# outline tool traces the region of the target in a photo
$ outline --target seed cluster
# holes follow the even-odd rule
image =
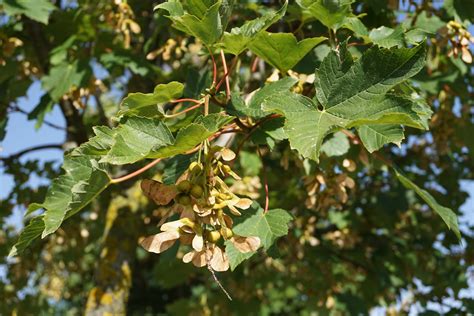
[[[216,271],[226,271],[229,267],[229,260],[223,247],[224,241],[230,241],[238,251],[245,253],[255,251],[260,247],[260,238],[251,236],[247,237],[235,235],[232,229],[233,225],[232,216],[241,216],[240,210],[248,209],[252,205],[252,200],[239,197],[233,193],[224,181],[225,177],[232,177],[236,180],[240,180],[239,176],[233,172],[231,168],[226,162],[233,160],[236,154],[229,149],[216,146],[210,148],[199,161],[195,161],[190,164],[187,170],[175,185],[166,185],[154,180],[144,180],[141,185],[144,193],[158,205],[169,205],[172,212],[180,214],[180,219],[175,221],[167,222],[160,227],[161,233],[144,238],[141,244],[148,252],[160,253],[168,249],[178,240],[184,245],[190,245],[192,249],[183,256],[182,260],[186,263],[191,262],[198,267],[206,266]]]

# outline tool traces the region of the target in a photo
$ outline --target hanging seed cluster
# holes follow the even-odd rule
[[[167,222],[160,227],[161,233],[144,238],[141,243],[142,247],[149,252],[160,253],[168,249],[178,241],[190,249],[181,259],[186,263],[192,262],[197,268],[206,266],[215,271],[226,271],[229,267],[229,261],[223,245],[225,241],[231,241],[238,251],[245,253],[256,251],[260,246],[260,239],[256,237],[245,237],[234,234],[232,216],[241,216],[240,210],[248,209],[252,205],[252,200],[239,197],[232,192],[224,181],[225,177],[232,177],[237,180],[241,180],[239,176],[233,172],[230,166],[225,163],[235,158],[235,153],[229,149],[215,146],[210,148],[200,161],[191,162],[187,170],[175,185],[166,185],[154,180],[144,180],[141,184],[143,192],[158,205],[169,205],[172,214],[177,212],[180,216],[179,220]]]

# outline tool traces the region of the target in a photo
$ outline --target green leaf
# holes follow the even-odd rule
[[[151,151],[155,149],[173,144],[174,139],[171,133],[164,123],[160,121],[152,119],[137,117],[130,117],[126,122],[114,130],[114,140],[109,152],[100,161],[118,165],[133,163],[148,157]]]
[[[44,224],[43,220],[41,216],[32,219],[28,225],[23,229],[17,241],[10,251],[8,256],[11,257],[16,256],[21,253],[30,245],[32,241],[40,236],[44,229]]]
[[[427,11],[422,11],[417,17],[415,25],[415,28],[419,29],[427,33],[434,34],[436,34],[439,29],[445,26],[446,26],[446,22],[444,22],[441,18],[436,15],[432,14],[428,15]]]
[[[85,86],[91,74],[90,67],[85,63],[77,60],[71,63],[65,62],[58,64],[51,68],[49,74],[43,77],[42,81],[42,85],[45,90],[48,91],[53,101],[57,101],[65,94],[69,92],[71,88],[76,87]]]
[[[100,162],[104,162],[117,165],[133,163],[140,160],[148,158],[166,158],[187,152],[215,133],[225,124],[231,121],[234,117],[218,114],[209,114],[211,115],[198,117],[194,122],[179,130],[175,139],[166,125],[157,120],[139,117],[131,117],[124,123],[114,130],[113,143],[106,155],[101,158]]]
[[[355,0],[297,0],[297,3],[304,9],[309,12],[312,16],[318,20],[327,27],[335,30],[343,23],[346,17],[350,17],[352,15],[351,4]]]
[[[35,129],[39,129],[41,127],[44,121],[44,117],[53,109],[54,103],[51,98],[52,97],[48,94],[44,94],[41,98],[39,104],[29,113],[28,114],[28,120],[31,120],[36,119]]]
[[[66,173],[53,180],[45,199],[41,206],[45,211],[43,220],[46,225],[42,234],[42,238],[56,231],[59,227],[65,218],[67,218],[75,214],[88,204],[94,198],[104,190],[110,184],[110,179],[106,172],[100,167],[97,161],[86,156],[78,157],[72,157],[66,156],[63,167]]]
[[[308,38],[298,42],[295,36],[291,33],[278,33],[260,32],[249,45],[250,50],[283,73],[285,73],[292,68],[307,54],[318,44],[326,40],[326,37],[320,37]]]
[[[129,116],[156,117],[163,117],[163,112],[162,105],[172,100],[179,98],[183,93],[184,85],[178,82],[174,81],[166,84],[160,84],[156,86],[153,93],[130,93],[121,103],[119,112],[117,113],[117,117]]]
[[[236,270],[235,269],[239,264],[253,256],[256,252],[243,253],[238,250],[237,249],[233,244],[231,241],[226,241],[225,244],[225,251],[227,255],[229,262],[231,270],[232,271]]]
[[[346,135],[341,132],[337,132],[321,146],[321,151],[327,155],[329,157],[337,156],[341,156],[347,153],[350,148],[350,144],[348,139]]]
[[[458,239],[461,239],[461,235],[459,230],[457,217],[455,213],[450,209],[441,205],[436,201],[432,195],[425,190],[419,187],[409,179],[398,169],[394,168],[394,172],[401,183],[408,189],[414,190],[420,198],[421,198],[441,217],[448,227],[448,228],[454,232]]]
[[[265,117],[267,114],[262,110],[261,106],[264,100],[270,96],[277,93],[282,93],[287,92],[297,83],[297,79],[291,77],[287,77],[277,81],[267,84],[262,88],[256,92],[248,104],[245,104],[244,100],[239,96],[237,92],[233,93],[231,101],[227,109],[228,113],[239,116],[246,116],[258,119]]]
[[[200,39],[207,45],[211,45],[217,42],[221,38],[223,30],[219,11],[221,4],[220,0],[208,7],[205,13],[200,9],[192,5],[187,8],[192,7],[192,12],[185,12],[182,4],[176,0],[170,0],[170,1],[157,5],[154,9],[162,9],[168,11],[169,17],[174,22],[173,26],[177,29]],[[201,1],[191,1],[194,3],[199,2],[204,3]],[[200,16],[193,15],[193,13],[200,15]]]
[[[71,152],[71,156],[87,156],[97,158],[97,159],[107,154],[113,144],[115,134],[115,130],[113,130],[106,126],[94,126],[93,130],[96,136],[90,138],[88,142],[82,144]]]
[[[266,214],[262,208],[254,204],[252,208],[247,211],[242,217],[238,218],[234,224],[233,229],[234,233],[240,236],[248,237],[253,236],[259,237],[264,248],[268,251],[277,239],[288,234],[288,226],[293,217],[286,211],[281,209],[269,210]],[[253,256],[257,252],[242,253],[236,249],[232,242],[226,241],[225,243],[227,255],[229,259],[231,270],[234,270],[239,264]]]
[[[222,46],[224,51],[235,55],[238,55],[247,48],[249,43],[255,38],[255,36],[264,31],[279,20],[285,15],[288,4],[286,0],[282,7],[277,11],[269,11],[260,17],[246,22],[240,27],[233,27],[230,33],[225,32],[222,41]]]
[[[371,153],[380,149],[386,144],[393,143],[399,146],[404,138],[404,131],[402,126],[398,125],[363,125],[357,129],[360,138],[366,149]]]
[[[343,28],[343,27],[353,31],[356,36],[366,39],[369,35],[369,33],[367,28],[359,18],[355,16],[349,16],[351,17],[346,17],[343,21],[340,27]]]
[[[37,21],[44,24],[48,24],[50,12],[57,8],[52,4],[50,0],[3,0],[2,4],[6,14],[11,15],[22,14],[28,17],[33,20]]]
[[[162,178],[162,182],[167,185],[171,185],[176,183],[177,179],[187,170],[189,166],[192,161],[196,160],[196,155],[179,155],[174,157],[167,160],[165,165]]]
[[[406,98],[391,94],[386,94],[391,88],[414,75],[423,68],[425,57],[425,49],[423,45],[408,49],[385,49],[378,47],[374,47],[368,50],[357,62],[353,63],[350,55],[342,44],[339,55],[335,52],[331,52],[323,61],[320,68],[316,73],[316,95],[319,105],[315,101],[303,96],[289,93],[278,93],[265,99],[262,106],[265,111],[282,113],[286,119],[285,128],[291,147],[299,151],[303,156],[318,161],[320,149],[324,138],[329,134],[341,128],[347,128],[369,124],[402,124],[422,129],[426,128],[426,119],[427,115],[418,103]]]
[[[260,206],[258,209],[254,209],[253,214],[249,214],[241,219],[232,227],[235,234],[246,237],[255,236],[259,237],[265,250],[268,250],[278,238],[288,234],[288,226],[293,217],[286,211],[282,209],[271,209],[266,214]],[[246,212],[251,213],[252,209]]]
[[[209,114],[211,115],[198,117],[198,118],[195,122],[180,130],[177,135],[175,141],[172,145],[153,150],[148,156],[148,158],[165,158],[184,153],[194,148],[203,141],[214,134],[225,124],[226,124],[234,118],[230,116],[225,116],[218,114]]]
[[[402,47],[405,45],[404,36],[404,29],[400,26],[394,29],[383,26],[379,27],[379,28],[371,30],[369,34],[369,37],[372,42],[377,45],[388,48],[395,46]]]

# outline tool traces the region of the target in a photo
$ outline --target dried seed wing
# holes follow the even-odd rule
[[[236,249],[243,253],[253,252],[257,250],[260,246],[261,242],[260,243],[260,238],[256,237],[250,237],[234,236],[231,240]]]
[[[192,242],[192,246],[194,250],[198,251],[202,251],[204,247],[204,240],[202,235],[200,235],[196,234],[193,239]]]
[[[193,265],[197,267],[204,267],[207,263],[205,251],[200,251],[202,252],[195,252],[195,253],[192,260]]]
[[[237,207],[244,210],[248,209],[252,204],[254,202],[250,199],[246,198],[242,198],[234,205]]]
[[[213,253],[212,258],[210,262],[211,268],[215,271],[221,272],[226,271],[229,269],[229,261],[227,256],[225,252],[222,251],[220,247],[215,247],[213,251]]]
[[[166,250],[170,248],[181,235],[177,232],[163,232],[158,234],[147,237],[140,242],[141,246],[146,250],[150,252],[157,253],[161,253]]]
[[[192,251],[187,253],[183,256],[182,260],[184,263],[188,263],[192,261],[196,253],[195,251]]]
[[[236,155],[231,149],[227,148],[223,148],[221,151],[221,155],[223,160],[226,161],[231,161],[235,159]]]
[[[178,192],[174,185],[166,185],[154,180],[146,179],[141,182],[141,187],[146,196],[153,200],[156,204],[161,205],[166,205],[170,203],[176,196]]]

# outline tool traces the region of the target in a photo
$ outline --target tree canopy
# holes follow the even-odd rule
[[[474,296],[464,295],[472,276],[474,227],[462,221],[460,208],[469,196],[460,181],[473,179],[474,128],[472,55],[474,7],[469,1],[317,0],[275,1],[195,0],[142,1],[134,0],[0,0],[0,141],[9,136],[10,116],[24,114],[39,129],[49,125],[66,138],[63,144],[38,144],[31,140],[31,148],[1,157],[3,173],[14,178],[14,185],[2,200],[0,245],[1,249],[0,315],[58,314],[283,315],[364,315],[379,307],[392,314],[411,312],[461,314],[474,311]],[[64,150],[63,162],[23,158],[27,153],[52,148]],[[41,87],[40,101],[27,111],[18,104],[36,84]],[[67,127],[49,119],[52,110],[59,109]],[[24,214],[24,227],[10,224],[15,211]],[[46,179],[48,184],[32,185],[32,177]]]

